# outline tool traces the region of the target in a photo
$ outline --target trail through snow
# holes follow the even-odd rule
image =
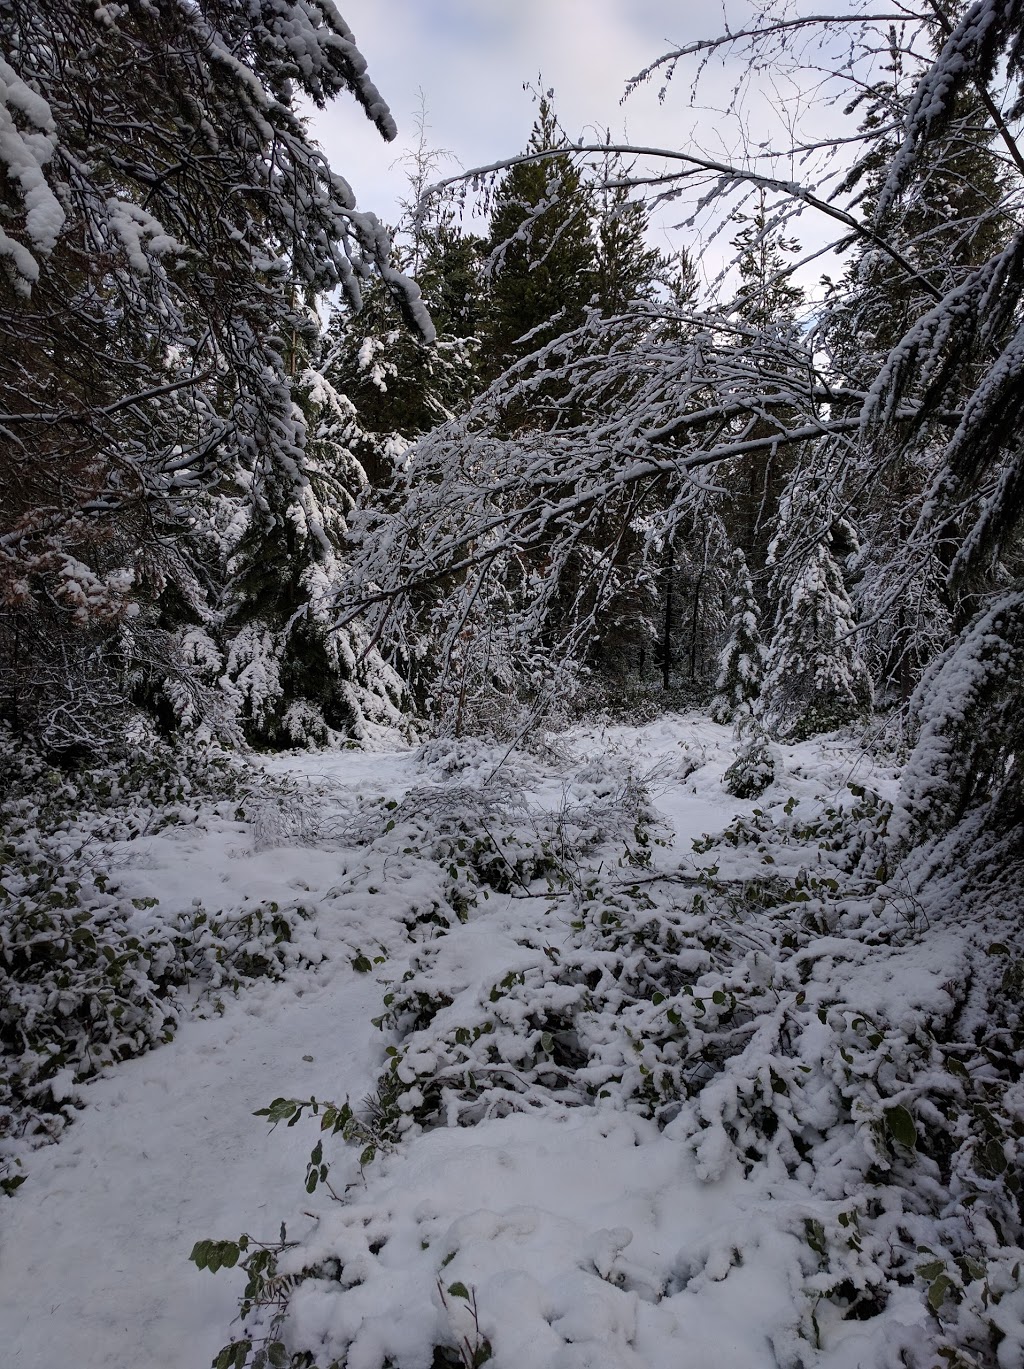
[[[0,1210],[0,1319],[3,1369],[202,1369],[225,1341],[237,1307],[238,1275],[209,1276],[187,1262],[194,1241],[205,1236],[233,1237],[244,1229],[275,1238],[282,1220],[294,1213],[311,1138],[304,1127],[269,1129],[251,1114],[279,1095],[336,1099],[365,1096],[381,1063],[382,1045],[369,1019],[380,1011],[382,972],[362,975],[351,968],[353,919],[372,931],[371,912],[347,909],[332,890],[348,860],[342,842],[322,839],[324,830],[341,830],[355,800],[398,795],[425,778],[409,751],[384,754],[322,753],[277,759],[268,765],[308,780],[318,836],[313,842],[300,819],[294,832],[260,833],[260,824],[217,821],[140,838],[111,852],[126,893],[218,908],[255,900],[303,898],[317,906],[316,931],[326,958],[318,966],[224,999],[223,1012],[185,1022],[173,1042],[114,1068],[79,1090],[84,1108],[62,1141],[28,1156],[28,1181]],[[674,830],[676,854],[687,852],[691,837],[719,829],[749,805],[728,797],[719,780],[732,755],[729,731],[702,721],[669,717],[647,727],[573,733],[571,744],[579,757],[617,748],[634,757],[637,771],[651,776],[654,801]],[[787,791],[806,797],[836,793],[863,762],[829,742],[785,749]],[[580,1173],[581,1153],[567,1134],[564,1154],[553,1154],[548,1194],[580,1180],[579,1203],[596,1202],[612,1181],[595,1151],[589,1179]],[[543,1143],[525,1118],[512,1117],[489,1135],[508,1150],[509,1193],[536,1203],[527,1157],[513,1148]],[[474,1209],[472,1165],[454,1177],[444,1169],[467,1158],[437,1137],[437,1171],[430,1173],[430,1145],[420,1148],[425,1200],[441,1185],[462,1185],[461,1214]],[[552,763],[537,788],[541,801],[556,802],[566,774]],[[490,911],[496,936],[508,922],[499,897]],[[700,761],[696,774],[680,763],[683,751]],[[634,1209],[654,1200],[632,1195]],[[596,1209],[593,1226],[607,1226]]]

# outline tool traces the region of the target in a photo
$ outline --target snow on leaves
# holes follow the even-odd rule
[[[247,1267],[244,1335],[232,1343],[243,1366],[276,1342],[319,1365],[456,1364],[467,1337],[497,1364],[677,1365],[681,1336],[700,1359],[712,1357],[728,1327],[731,1352],[757,1363],[767,1343],[780,1366],[889,1365],[894,1348],[911,1365],[1020,1352],[1020,1222],[1012,1167],[1024,1144],[1015,1116],[1020,949],[1011,913],[1003,941],[901,891],[901,876],[888,876],[887,805],[857,785],[837,804],[781,802],[738,818],[681,863],[639,840],[649,797],[627,819],[564,835],[540,866],[521,859],[524,827],[510,796],[475,788],[488,767],[466,748],[457,768],[446,750],[431,808],[450,817],[432,848],[414,844],[422,795],[365,816],[360,840],[419,860],[450,861],[470,898],[400,965],[385,967],[382,1067],[374,1095],[360,1106],[278,1098],[270,1118],[319,1125],[302,1203],[316,1221]],[[614,788],[615,768],[592,758],[569,791]],[[535,787],[544,776],[518,756],[513,772]],[[689,777],[710,797],[717,770]]]

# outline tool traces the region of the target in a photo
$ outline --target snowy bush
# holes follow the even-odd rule
[[[683,1327],[695,1354],[712,1359],[727,1321],[742,1363],[769,1352],[784,1369],[1016,1365],[1024,1345],[1019,1165],[1024,1157],[1020,1085],[1024,949],[1014,910],[991,908],[976,930],[890,869],[889,805],[857,785],[830,806],[787,803],[752,812],[696,844],[689,861],[652,866],[623,804],[617,822],[561,821],[563,844],[532,846],[512,787],[472,791],[480,757],[465,757],[446,797],[421,791],[362,818],[361,841],[445,864],[471,894],[390,980],[378,1023],[385,1036],[376,1090],[363,1104],[277,1098],[263,1111],[272,1123],[313,1118],[321,1129],[307,1165],[305,1207],[316,1220],[296,1241],[200,1241],[192,1255],[201,1268],[241,1262],[247,1277],[243,1330],[217,1362],[411,1369],[435,1365],[675,1364]],[[612,767],[593,762],[591,792],[612,781]]]
[[[185,1006],[196,995],[235,990],[253,977],[272,976],[316,954],[305,937],[299,947],[294,934],[311,910],[268,903],[225,911],[193,906],[161,909],[154,898],[125,898],[105,852],[105,843],[128,840],[167,825],[197,822],[213,803],[233,813],[248,791],[242,767],[215,752],[196,748],[187,756],[151,740],[122,761],[76,772],[58,771],[6,735],[2,739],[5,798],[0,813],[0,842],[4,871],[0,886],[0,1184],[10,1191],[21,1181],[18,1175],[3,1176],[6,1137],[55,1138],[74,1114],[76,1085],[109,1064],[139,1054],[173,1035]]]
[[[763,729],[756,725],[750,725],[735,757],[723,776],[723,784],[727,791],[735,797],[742,799],[758,798],[776,779],[776,751]]]

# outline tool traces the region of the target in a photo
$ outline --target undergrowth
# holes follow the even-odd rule
[[[771,1218],[788,1243],[796,1298],[790,1324],[765,1333],[781,1369],[820,1365],[853,1325],[881,1326],[870,1362],[919,1369],[1009,1369],[1020,1345],[1024,1126],[1023,960],[1018,921],[990,907],[969,933],[894,866],[887,839],[888,805],[861,787],[804,817],[796,800],[739,818],[678,865],[652,864],[651,810],[643,785],[629,779],[604,798],[529,816],[509,791],[469,785],[419,791],[364,815],[353,837],[440,864],[448,876],[447,908],[387,988],[377,1025],[385,1035],[384,1061],[373,1095],[361,1105],[279,1097],[262,1112],[273,1124],[315,1117],[320,1133],[306,1169],[306,1195],[323,1190],[336,1211],[331,1223],[293,1244],[198,1243],[192,1258],[209,1269],[214,1247],[245,1267],[244,1329],[214,1361],[225,1366],[374,1366],[476,1364],[514,1343],[520,1328],[476,1300],[470,1257],[450,1286],[445,1268],[460,1252],[433,1239],[429,1222],[401,1274],[379,1253],[411,1238],[399,1215],[400,1159],[436,1128],[482,1127],[502,1117],[627,1116],[674,1141],[705,1185],[735,1174],[774,1199]],[[738,1269],[757,1247],[731,1246],[643,1270],[613,1261],[599,1277],[655,1308]],[[532,902],[514,937],[492,927],[493,974],[468,973],[463,939],[493,913],[497,893]],[[408,1361],[359,1320],[375,1296],[418,1348]],[[375,1182],[381,1154],[394,1161]]]
[[[23,1181],[13,1142],[56,1139],[78,1109],[77,1086],[105,1067],[171,1039],[188,1002],[200,994],[215,1006],[217,997],[261,976],[277,977],[302,958],[293,934],[311,911],[298,903],[284,908],[270,902],[229,911],[204,908],[198,900],[187,907],[161,907],[156,899],[123,896],[108,848],[169,827],[197,823],[212,807],[224,816],[243,817],[252,782],[244,767],[215,750],[179,750],[151,740],[107,764],[60,770],[5,733],[0,739],[3,800],[0,806],[0,1176],[0,1188],[10,1195]]]

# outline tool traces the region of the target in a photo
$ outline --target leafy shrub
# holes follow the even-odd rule
[[[1001,933],[952,934],[936,901],[888,876],[887,804],[856,786],[837,804],[757,810],[695,845],[692,862],[651,870],[640,844],[590,843],[585,823],[541,870],[550,892],[536,901],[537,918],[513,937],[492,924],[487,945],[499,972],[468,974],[457,918],[412,953],[407,969],[388,986],[378,1024],[387,1035],[377,1094],[360,1109],[278,1098],[265,1112],[274,1121],[319,1114],[321,1133],[306,1169],[307,1194],[326,1184],[341,1203],[310,1238],[260,1259],[271,1275],[246,1287],[244,1336],[220,1352],[228,1364],[255,1365],[278,1344],[294,1364],[344,1364],[351,1344],[375,1361],[355,1311],[384,1296],[425,1363],[464,1364],[512,1342],[519,1329],[488,1306],[476,1341],[466,1316],[443,1335],[428,1279],[439,1280],[445,1313],[471,1298],[473,1266],[452,1244],[435,1246],[411,1194],[386,1185],[403,1153],[433,1128],[479,1126],[513,1112],[537,1117],[626,1116],[667,1135],[709,1185],[732,1173],[745,1176],[798,1257],[788,1275],[797,1293],[793,1335],[771,1342],[779,1364],[810,1367],[846,1324],[884,1327],[875,1341],[911,1367],[1003,1365],[1013,1346],[1024,1259],[1019,1168],[1024,1156],[1020,929],[1011,915]],[[487,880],[518,898],[541,867],[512,815],[498,801],[452,794],[444,831],[422,822],[422,795],[392,809],[395,826],[381,841],[434,831],[430,859],[464,859],[467,886],[482,895]],[[701,1265],[660,1274],[626,1263],[620,1276],[652,1304],[744,1263],[744,1237],[732,1249],[707,1248]],[[334,1136],[357,1148],[363,1167],[384,1151],[393,1156],[367,1195],[330,1184]],[[290,1311],[298,1291],[321,1300],[314,1324],[346,1327],[314,1346]],[[413,1250],[422,1246],[421,1268],[377,1259],[389,1242]],[[507,866],[493,857],[493,837],[520,832]],[[460,1276],[449,1287],[444,1269],[453,1257]],[[473,831],[486,805],[487,836]],[[908,1297],[923,1309],[924,1321],[909,1314]],[[474,902],[471,923],[489,911]]]
[[[292,937],[310,911],[299,905],[281,908],[271,902],[230,912],[209,912],[200,905],[163,911],[154,899],[122,897],[115,876],[103,869],[103,842],[129,839],[171,823],[194,822],[214,800],[234,806],[245,799],[244,771],[220,754],[193,749],[188,755],[154,743],[113,764],[65,773],[5,736],[2,747],[6,797],[0,810],[0,845],[5,873],[0,884],[0,1164],[12,1154],[5,1137],[55,1138],[74,1115],[77,1085],[113,1062],[131,1057],[171,1038],[182,1015],[182,992],[235,990],[253,977],[277,976],[302,957]],[[17,1186],[22,1176],[12,1172],[0,1178],[7,1192]]]

